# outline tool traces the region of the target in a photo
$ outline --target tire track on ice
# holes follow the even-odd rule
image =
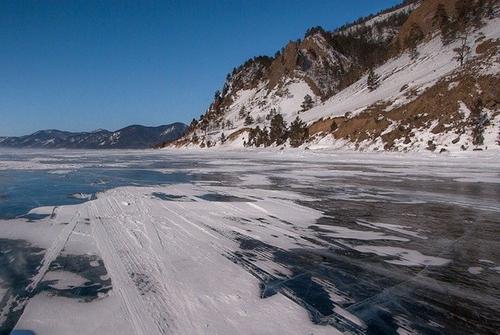
[[[142,247],[133,241],[128,231],[130,227],[126,217],[122,214],[118,202],[111,199],[105,199],[104,213],[109,217],[104,217],[99,213],[99,209],[94,202],[91,207],[91,214],[98,222],[93,225],[93,234],[102,257],[113,281],[113,287],[121,297],[132,320],[137,334],[143,335],[158,334],[172,334],[176,333],[172,315],[169,310],[168,294],[159,280],[162,276],[157,260],[151,252],[144,250],[147,246]]]
[[[70,221],[58,234],[49,248],[47,249],[35,275],[31,278],[31,282],[26,287],[25,293],[22,295],[22,299],[18,294],[17,299],[17,305],[14,309],[23,311],[30,300],[37,292],[37,288],[39,284],[43,279],[48,271],[52,263],[59,255],[64,248],[71,235],[75,229],[79,221],[78,220],[80,216],[80,211],[77,211]],[[4,317],[4,311],[0,311],[0,317]],[[54,209],[51,217],[52,218],[54,214]]]
[[[51,264],[57,257],[63,249],[72,233],[76,227],[78,223],[78,219],[80,216],[80,212],[78,211],[71,220],[62,230],[57,236],[51,246],[46,252],[43,259],[40,267],[36,275],[32,278],[31,282],[27,287],[27,292],[31,295],[36,289],[36,288],[47,272]]]

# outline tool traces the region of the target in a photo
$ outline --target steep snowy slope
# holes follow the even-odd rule
[[[498,84],[500,25],[498,2],[472,2],[463,9],[460,1],[448,0],[443,2],[445,20],[453,32],[444,36],[436,18],[441,2],[434,0],[420,2],[414,2],[330,33],[318,27],[310,29],[303,40],[290,43],[273,57],[259,57],[249,61],[229,74],[224,89],[216,94],[215,101],[201,118],[193,121],[186,136],[169,145],[207,147],[258,145],[276,145],[272,138],[268,140],[271,120],[279,113],[288,125],[298,117],[305,122],[309,137],[300,145],[311,148],[331,147],[364,150],[463,150],[499,148]],[[375,85],[368,85],[370,72],[374,77]],[[254,136],[261,136],[263,141],[253,141]],[[460,61],[458,54],[465,56]]]
[[[418,59],[412,60],[408,52],[390,60],[375,70],[380,76],[380,86],[374,91],[368,90],[366,74],[358,81],[324,103],[301,115],[302,119],[308,122],[313,122],[322,118],[341,117],[337,121],[339,125],[343,122],[350,126],[358,120],[369,117],[384,123],[378,136],[366,138],[361,148],[373,149],[385,142],[379,135],[383,132],[388,135],[401,124],[413,129],[415,136],[412,145],[400,145],[395,149],[425,149],[428,140],[432,139],[432,132],[445,115],[435,115],[437,110],[453,118],[454,113],[458,119],[462,114],[463,122],[460,126],[473,126],[475,115],[470,115],[476,98],[489,101],[491,109],[483,108],[489,122],[483,132],[490,134],[494,133],[498,134],[500,121],[497,104],[498,96],[498,40],[500,36],[500,19],[496,18],[488,22],[485,27],[469,36],[467,42],[472,52],[470,62],[464,66],[454,59],[456,55],[453,49],[460,47],[460,40],[443,47],[440,36],[436,35],[429,41],[420,46]],[[450,122],[448,129],[435,132],[435,140],[444,148],[460,147],[468,142],[472,144],[472,134],[468,135],[469,139],[451,143],[462,131],[458,124],[454,125]],[[442,106],[423,106],[414,112],[421,118],[431,115],[426,120],[426,124],[421,129],[415,120],[402,120],[401,116],[392,118],[390,111],[408,112],[415,104],[424,100],[432,100],[437,97],[437,104],[449,103],[448,109],[443,111]],[[487,136],[481,147],[498,147],[498,136]],[[328,137],[332,145],[348,145],[356,142],[336,139],[334,134]],[[489,41],[496,41],[491,50],[483,54],[476,51],[488,45]],[[374,127],[365,124],[363,128],[357,127],[359,131],[372,131]],[[459,97],[472,101],[466,105]],[[466,95],[474,95],[475,99],[469,99]],[[371,113],[359,115],[367,111]],[[347,134],[347,130],[339,133]],[[329,141],[319,141],[324,144]]]

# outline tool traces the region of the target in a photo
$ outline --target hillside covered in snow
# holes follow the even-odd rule
[[[265,146],[348,149],[374,151],[380,150],[403,151],[433,151],[488,150],[500,148],[499,78],[500,10],[498,0],[425,0],[410,1],[329,32],[319,27],[310,28],[302,39],[290,42],[272,57],[259,56],[249,60],[228,74],[222,90],[216,92],[213,102],[201,117],[192,121],[185,136],[177,140],[162,145],[173,147],[261,147]]]

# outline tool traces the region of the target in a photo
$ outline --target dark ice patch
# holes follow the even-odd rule
[[[319,277],[328,282],[329,278],[311,270],[317,269],[318,263],[324,262],[323,258],[314,258],[302,259],[302,255],[293,251],[286,251],[270,245],[258,240],[239,235],[235,238],[240,244],[240,250],[228,255],[229,259],[238,264],[260,280],[260,298],[267,298],[279,293],[283,294],[307,310],[312,321],[318,324],[329,324],[341,330],[350,331],[354,334],[360,333],[361,328],[342,316],[334,312],[334,305],[327,290],[312,278]],[[254,264],[256,259],[269,261],[277,263],[292,271],[292,275],[270,273]]]
[[[28,294],[26,292],[26,288],[29,284],[31,278],[35,275],[40,264],[43,258],[43,253],[44,249],[32,246],[30,243],[24,240],[13,240],[0,238],[0,279],[7,289],[5,296],[0,301],[0,308],[5,314],[5,320],[0,325],[0,334],[9,334],[10,330],[14,327],[22,313],[23,309],[18,307],[21,301],[28,298]],[[8,305],[10,299],[14,300],[11,306]]]
[[[51,263],[49,271],[62,271],[74,273],[88,280],[81,286],[72,287],[61,289],[52,287],[57,281],[43,281],[40,285],[42,290],[49,291],[60,296],[79,299],[83,301],[88,302],[98,298],[98,293],[107,293],[111,288],[111,279],[102,279],[102,277],[107,276],[107,271],[102,260],[97,255],[60,255]],[[95,261],[98,265],[96,267],[90,264]]]
[[[32,222],[44,219],[48,217],[51,217],[51,214],[44,214],[31,213],[23,215],[20,217],[28,220],[28,222]]]
[[[253,202],[254,200],[239,197],[231,195],[224,194],[218,193],[209,193],[198,196],[197,197],[204,200],[212,202]]]
[[[156,198],[167,201],[176,201],[184,199],[187,199],[187,197],[180,195],[174,195],[161,192],[153,192],[151,195]]]

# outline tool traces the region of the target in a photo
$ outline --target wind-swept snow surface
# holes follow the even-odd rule
[[[261,334],[340,334],[335,328],[315,325],[309,319],[307,310],[282,293],[263,299],[259,286],[259,279],[236,262],[235,252],[239,247],[238,236],[247,236],[271,243],[274,238],[283,249],[299,246],[302,238],[287,225],[305,228],[320,216],[320,212],[296,205],[291,201],[298,196],[284,192],[251,190],[240,192],[237,188],[209,187],[182,184],[169,187],[139,188],[120,188],[105,193],[96,200],[79,206],[78,212],[91,222],[91,234],[113,282],[113,299],[122,306],[124,318],[130,320],[133,334],[233,334],[238,333]],[[58,274],[45,275],[51,262],[61,250],[78,220],[74,219],[62,229],[44,258],[42,266],[29,287],[36,287],[42,278],[52,281]],[[53,315],[49,312],[48,324],[42,319],[30,320],[49,304],[59,304],[59,298],[42,303],[40,297],[33,301],[20,322],[23,327],[39,329],[39,334],[54,333]],[[238,202],[227,202],[223,195],[230,193]],[[169,195],[179,200],[165,200],[161,195]],[[264,218],[274,227],[266,228],[262,222]],[[248,233],[247,225],[254,228],[254,233]],[[60,306],[66,306],[68,302],[62,301]],[[247,198],[236,198],[244,193]],[[107,303],[99,302],[97,308]],[[249,222],[237,222],[241,218]],[[95,329],[91,328],[89,333],[94,334]]]
[[[41,162],[34,153],[4,159],[2,177],[23,173],[24,160],[52,181],[91,175],[90,184],[110,186],[106,190],[81,200],[77,204],[40,207],[14,219],[0,221],[0,330],[33,329],[38,334],[305,334],[471,333],[492,333],[499,326],[500,243],[498,193],[500,169],[498,157],[487,152],[440,155],[371,154],[292,151],[219,152],[215,155],[191,151],[59,153]],[[75,166],[71,173],[54,174],[69,162]],[[6,199],[16,196],[0,186],[0,194]],[[61,187],[70,197],[75,190]],[[16,282],[10,279],[15,272],[18,276]],[[20,185],[17,192],[26,192]]]

